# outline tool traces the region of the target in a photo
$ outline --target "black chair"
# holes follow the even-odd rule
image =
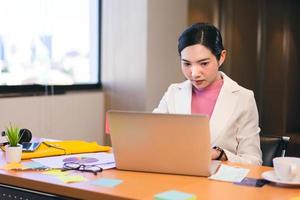
[[[260,138],[260,142],[262,153],[263,166],[273,166],[273,161],[272,163],[273,158],[278,157],[284,157],[290,137],[284,136],[261,136]]]
[[[295,157],[300,157],[300,132],[296,133],[288,133],[288,134],[290,138],[290,140],[288,144],[288,148],[286,152],[286,155],[284,156]]]

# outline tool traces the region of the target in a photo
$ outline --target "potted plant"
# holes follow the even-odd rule
[[[8,163],[15,162],[19,162],[21,161],[22,151],[22,146],[19,142],[22,136],[19,132],[20,132],[20,129],[17,127],[10,124],[10,126],[6,128],[6,135],[8,143],[5,147],[6,160]]]

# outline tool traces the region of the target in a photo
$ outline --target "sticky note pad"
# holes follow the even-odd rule
[[[195,195],[182,192],[174,190],[169,190],[171,191],[168,191],[161,193],[155,195],[154,198],[156,200],[196,200],[196,196]]]
[[[71,172],[69,171],[62,171],[58,169],[52,169],[54,170],[50,170],[42,173],[45,174],[57,176],[65,176],[69,174]]]
[[[26,167],[20,163],[8,163],[8,164],[1,166],[0,169],[8,170],[15,169],[26,169]]]
[[[73,176],[58,176],[59,179],[66,183],[76,182],[80,182],[88,180],[86,178],[80,175],[75,175]]]
[[[29,162],[25,162],[22,164],[28,168],[33,168],[31,169],[46,167],[38,162],[31,161]]]
[[[98,179],[90,182],[90,184],[99,186],[108,187],[114,187],[122,183],[123,181],[124,180],[116,179],[112,179],[104,178],[100,178],[102,179]]]

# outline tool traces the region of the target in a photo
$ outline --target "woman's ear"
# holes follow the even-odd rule
[[[222,65],[226,58],[226,55],[227,51],[226,50],[222,50],[219,61],[219,67]]]

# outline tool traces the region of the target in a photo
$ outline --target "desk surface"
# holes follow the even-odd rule
[[[123,183],[113,188],[108,188],[90,185],[84,182],[66,184],[51,176],[42,174],[38,172],[17,172],[0,170],[0,183],[50,193],[70,197],[82,199],[149,199],[153,199],[154,195],[169,190],[175,190],[195,194],[199,200],[218,199],[268,199],[289,199],[293,197],[300,196],[300,188],[293,188],[281,187],[272,184],[266,185],[261,188],[257,188],[245,186],[239,186],[231,183],[209,180],[207,178],[201,177],[174,175],[170,175],[154,173],[148,173],[114,170],[106,170],[96,176],[90,173],[83,173],[79,172],[89,179],[106,178],[115,178],[123,180]],[[263,167],[247,165],[242,165],[243,167],[251,169],[248,177],[260,178],[262,172],[272,169],[269,167]],[[5,164],[3,153],[0,151],[0,165]]]

